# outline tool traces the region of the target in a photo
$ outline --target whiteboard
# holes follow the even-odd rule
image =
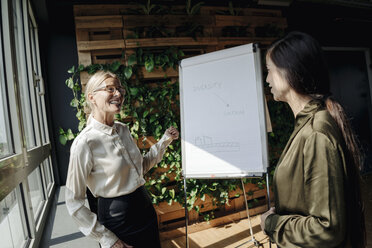
[[[256,44],[247,44],[181,60],[179,68],[180,82],[181,126],[182,169],[184,178],[230,178],[260,176],[267,171],[268,164],[266,123],[264,107],[264,100],[260,51]]]

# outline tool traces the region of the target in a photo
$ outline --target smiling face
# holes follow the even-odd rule
[[[266,57],[266,62],[268,73],[266,80],[266,81],[271,89],[271,94],[272,92],[275,101],[282,101],[287,102],[289,94],[290,94],[291,88],[288,82],[283,75],[283,71],[282,73],[279,68],[275,66],[275,65],[270,58],[268,54]]]
[[[109,92],[105,87],[111,88],[110,85],[118,89],[122,87],[118,81],[114,78],[109,77],[100,84],[98,88],[93,91],[89,96],[90,100],[94,107],[94,112],[100,112],[106,115],[113,115],[119,113],[124,100],[124,94],[121,94],[119,90],[114,90],[114,92]]]

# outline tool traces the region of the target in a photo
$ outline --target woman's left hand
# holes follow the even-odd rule
[[[168,128],[165,132],[165,134],[169,136],[173,139],[175,140],[178,139],[179,135],[179,131],[174,127],[172,126]]]
[[[265,226],[265,221],[268,216],[272,214],[275,214],[275,207],[271,207],[268,211],[261,215],[261,228],[264,233],[265,234],[266,234],[264,230]]]

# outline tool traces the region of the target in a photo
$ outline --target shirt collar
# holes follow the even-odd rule
[[[311,116],[323,107],[323,102],[319,100],[310,100],[305,106],[297,115],[296,118],[296,123],[301,123],[309,117]]]
[[[112,135],[116,129],[116,124],[115,122],[113,126],[109,126],[98,121],[92,116],[90,116],[90,119],[88,123],[91,126],[95,129],[109,135]]]

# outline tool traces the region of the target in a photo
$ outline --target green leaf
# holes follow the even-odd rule
[[[206,195],[204,193],[203,195],[200,199],[203,201],[205,201],[205,197]]]
[[[72,66],[67,72],[72,74],[75,73],[75,66]]]
[[[133,54],[129,56],[128,59],[128,66],[131,66],[137,63],[137,59],[136,54]]]
[[[79,103],[78,99],[74,98],[70,103],[70,106],[75,107],[76,107],[80,104]]]
[[[84,120],[79,122],[78,130],[81,131],[82,131],[86,124],[86,121]]]
[[[120,63],[119,61],[117,61],[113,62],[110,66],[110,70],[113,72],[116,72],[119,68],[121,64]]]
[[[144,110],[143,117],[145,118],[149,113],[149,111],[147,109],[145,112]]]
[[[139,92],[139,89],[137,88],[130,88],[129,87],[130,93],[133,97],[136,97]]]
[[[67,142],[67,137],[66,139],[65,135],[60,135],[59,138],[60,143],[63,145],[65,145]]]
[[[64,131],[60,126],[59,130],[59,134],[61,134],[62,135],[66,133]]]
[[[78,68],[79,73],[80,72],[84,70],[84,65],[80,64]]]
[[[158,118],[154,115],[153,114],[150,118],[149,122],[152,123]]]
[[[125,67],[124,72],[125,77],[128,79],[130,79],[131,75],[132,77],[133,70],[132,72],[132,67],[128,66],[129,67]]]
[[[163,187],[161,191],[163,195],[166,191],[168,189],[165,187]]]
[[[169,193],[172,199],[174,199],[175,195],[175,191],[176,190],[173,189],[169,190]]]
[[[80,121],[81,116],[82,118],[83,112],[80,108],[76,114],[76,116]]]
[[[74,87],[74,83],[72,77],[71,77],[69,78],[65,81],[65,84],[71,89],[75,88]]]
[[[69,140],[73,140],[75,138],[74,134],[73,134],[71,129],[68,129],[67,132],[67,139]]]
[[[145,68],[148,72],[152,72],[154,68],[154,62],[153,58],[151,58],[145,61]]]

